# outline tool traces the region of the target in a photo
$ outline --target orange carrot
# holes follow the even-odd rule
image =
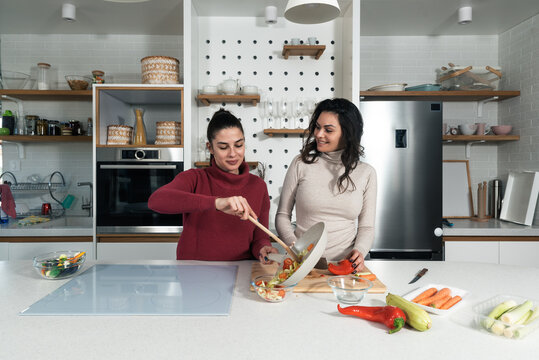
[[[372,281],[373,281],[377,279],[377,276],[375,274],[371,273],[358,273],[357,275],[362,278]]]
[[[436,295],[437,289],[435,288],[429,288],[417,296],[411,301],[416,302],[417,302],[423,299],[425,299],[434,295],[435,293]]]
[[[440,308],[440,306],[441,306],[450,299],[451,299],[451,296],[449,295],[447,295],[443,297],[436,300],[431,303],[430,304],[431,307],[436,308]]]
[[[311,251],[313,249],[314,245],[312,242],[307,248],[308,251]]]
[[[449,293],[451,293],[450,289],[446,288],[442,288],[444,289],[439,290],[436,294],[432,296],[419,301],[418,303],[422,305],[429,305],[439,299],[451,294]]]
[[[452,298],[440,306],[440,309],[444,309],[445,310],[450,308],[457,303],[462,299],[459,295],[452,297]]]

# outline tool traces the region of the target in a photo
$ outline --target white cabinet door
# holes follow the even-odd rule
[[[176,260],[176,251],[177,243],[97,243],[97,259],[100,260]]]
[[[453,261],[476,262],[499,264],[499,242],[495,241],[447,241],[444,243],[445,249],[445,261]]]
[[[34,243],[9,243],[8,256],[10,260],[25,260],[32,259],[38,255],[50,252],[66,250],[86,251],[86,259],[94,259],[94,246],[92,242],[36,242]]]
[[[0,242],[0,261],[4,261],[9,260],[9,243],[5,242]]]
[[[500,264],[526,266],[539,267],[539,241],[504,241],[500,243]]]

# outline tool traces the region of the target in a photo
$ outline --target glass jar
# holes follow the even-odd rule
[[[39,120],[39,116],[35,115],[26,115],[25,118],[25,134],[28,135],[36,135],[36,128],[37,120]]]
[[[43,136],[48,134],[48,121],[45,119],[39,119],[38,121],[37,119],[36,130],[36,135]]]
[[[38,65],[37,86],[38,90],[48,90],[49,88],[49,70],[51,66],[50,64],[46,63],[38,63]]]
[[[80,124],[80,122],[75,120],[70,120],[69,123],[72,130],[72,135],[82,135],[82,130]]]
[[[59,121],[55,120],[51,120],[49,121],[48,122],[48,135],[53,136],[57,136],[61,135],[61,131]]]
[[[104,72],[100,70],[94,70],[92,71],[93,83],[98,84],[100,84],[105,83],[104,76]]]

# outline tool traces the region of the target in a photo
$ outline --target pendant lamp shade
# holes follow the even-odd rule
[[[340,15],[340,9],[337,0],[289,0],[286,7],[284,15],[286,19],[292,22],[303,24],[315,24],[322,23],[333,20]]]

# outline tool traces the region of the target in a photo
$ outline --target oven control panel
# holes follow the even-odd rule
[[[150,150],[134,149],[131,149],[127,150],[122,150],[121,153],[121,159],[124,160],[144,160],[142,159],[149,160],[156,160],[160,159],[160,154],[159,150]]]

